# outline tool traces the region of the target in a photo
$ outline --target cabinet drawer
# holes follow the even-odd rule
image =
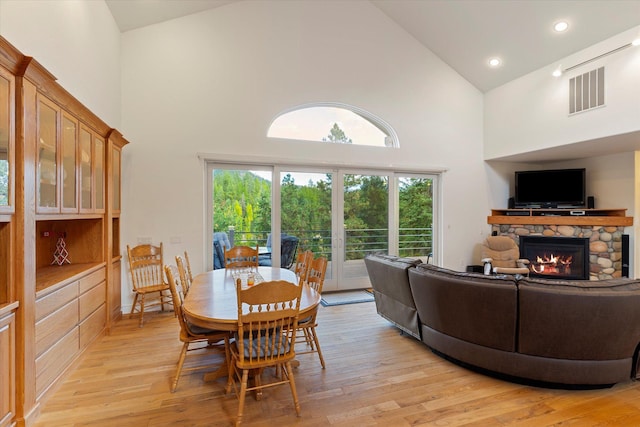
[[[78,327],[75,327],[52,347],[40,356],[36,358],[36,390],[37,400],[41,397],[42,393],[46,391],[53,382],[66,370],[70,363],[76,356],[79,350],[79,332]]]
[[[0,376],[0,426],[9,425],[15,413],[15,362],[14,355],[16,350],[15,345],[15,315],[12,313],[0,318],[0,372],[3,372]]]
[[[54,312],[36,323],[36,355],[38,356],[45,352],[50,347],[54,345],[60,340],[72,329],[78,325],[78,299],[74,300]]]
[[[96,308],[105,303],[106,291],[106,282],[103,282],[97,286],[96,286],[80,296],[79,301],[79,318],[81,322],[84,319],[94,311],[96,310]]]
[[[41,320],[61,307],[68,303],[72,300],[77,298],[78,294],[78,281],[75,281],[66,286],[55,291],[37,300],[35,308],[36,318],[36,322]]]
[[[106,305],[104,304],[88,316],[85,320],[80,323],[80,348],[83,349],[94,340],[97,336],[101,334],[105,327],[106,321]]]
[[[104,267],[84,277],[79,280],[80,285],[79,286],[79,293],[81,294],[96,286],[98,284],[104,281],[106,276],[105,268]]]

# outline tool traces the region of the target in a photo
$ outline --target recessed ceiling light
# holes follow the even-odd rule
[[[503,62],[498,58],[491,58],[488,62],[491,67],[498,67]]]
[[[633,47],[634,46],[640,46],[640,38],[638,38],[634,40],[632,42]]]
[[[557,32],[563,32],[567,30],[568,28],[568,23],[565,21],[560,21],[554,24],[554,30]]]

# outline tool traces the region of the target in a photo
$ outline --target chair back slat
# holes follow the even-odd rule
[[[297,277],[300,280],[306,281],[309,268],[312,261],[314,257],[313,252],[309,250],[299,253],[296,259],[296,262],[294,270]]]
[[[253,248],[246,246],[235,246],[227,250],[225,248],[225,268],[230,269],[258,267],[259,258],[258,253],[259,255],[258,247]]]
[[[316,292],[321,293],[323,286],[328,262],[326,257],[318,257],[312,261],[311,265],[308,271],[307,282]]]
[[[179,320],[180,327],[183,332],[187,333],[189,332],[187,323],[184,317],[182,310],[182,306],[184,298],[184,294],[178,284],[176,277],[176,267],[168,265],[164,267],[167,280],[169,284],[169,288],[172,296],[174,311]]]
[[[192,281],[189,275],[182,258],[179,256],[175,257],[180,284],[183,290],[185,296],[188,294]]]
[[[184,254],[184,265],[186,268],[186,270],[190,284],[193,280],[193,275],[191,267],[191,265],[188,253],[185,249]]]
[[[162,285],[165,283],[163,271],[163,264],[162,243],[158,246],[154,246],[149,244],[139,245],[133,248],[127,247],[129,261],[132,280],[132,285],[135,291],[146,287]]]

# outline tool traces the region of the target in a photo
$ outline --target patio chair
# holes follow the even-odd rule
[[[218,269],[225,268],[225,250],[230,249],[231,245],[229,238],[226,232],[215,232],[213,236],[214,256],[214,269]]]
[[[298,247],[299,239],[294,236],[284,235],[281,240],[281,256],[280,267],[283,268],[290,269],[295,261],[295,255]],[[272,261],[271,254],[266,255],[261,255],[259,259],[259,265],[264,266],[272,266]]]

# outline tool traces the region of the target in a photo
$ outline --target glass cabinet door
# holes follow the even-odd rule
[[[62,174],[61,179],[62,201],[62,212],[78,212],[76,179],[77,161],[77,145],[78,125],[76,120],[63,113],[62,124]]]
[[[37,201],[38,212],[57,212],[59,207],[58,202],[58,197],[57,176],[58,172],[57,165],[57,159],[58,151],[57,147],[58,123],[58,110],[55,106],[44,99],[40,98],[38,104],[38,118],[37,139],[38,143],[37,184],[38,188]]]
[[[7,210],[12,204],[12,189],[13,150],[13,118],[14,82],[13,76],[0,68],[0,211]]]
[[[79,168],[80,208],[81,212],[93,212],[93,185],[92,174],[93,164],[92,141],[92,135],[87,129],[81,128],[80,130],[79,145]]]
[[[112,175],[113,197],[112,204],[114,212],[119,212],[121,209],[121,161],[121,150],[113,148],[112,153]]]
[[[95,165],[94,175],[95,181],[95,204],[96,212],[104,212],[104,203],[105,201],[104,192],[105,154],[105,143],[103,139],[94,138],[95,149],[94,153]]]

